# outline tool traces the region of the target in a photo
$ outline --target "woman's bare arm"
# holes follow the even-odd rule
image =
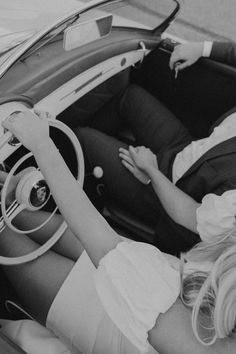
[[[149,168],[146,172],[150,178],[152,183],[153,188],[158,196],[164,208],[170,217],[177,223],[185,227],[193,232],[198,233],[197,228],[197,224],[196,211],[200,204],[198,203],[191,197],[185,193],[177,187],[165,176],[157,169]]]
[[[150,179],[152,186],[168,215],[177,223],[193,232],[197,233],[196,209],[201,205],[195,201],[195,200],[177,187],[159,170],[156,155],[153,154],[150,149],[143,146],[134,148],[131,145],[128,150],[120,148],[120,156],[123,164],[139,181]]]
[[[155,327],[149,332],[149,341],[154,348],[162,354],[232,354],[236,353],[236,336],[221,340],[218,340],[213,346],[205,346],[198,342],[193,333],[191,322],[191,311],[184,306],[179,298],[174,305],[165,313],[160,315],[157,320]]]
[[[96,267],[101,258],[118,244],[121,240],[119,236],[109,225],[92,204],[84,192],[81,185],[80,186],[71,173],[55,145],[49,136],[48,122],[44,119],[40,119],[30,112],[25,112],[12,117],[3,123],[4,127],[10,130],[28,149],[32,151],[41,170],[48,184],[61,213],[67,222],[71,230],[74,234],[81,242]]]

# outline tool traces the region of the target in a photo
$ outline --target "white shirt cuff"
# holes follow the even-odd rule
[[[204,57],[209,57],[211,53],[213,42],[211,41],[204,41],[202,55]]]

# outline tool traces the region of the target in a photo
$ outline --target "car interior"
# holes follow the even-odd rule
[[[235,69],[227,65],[215,62],[209,59],[202,59],[196,64],[180,73],[176,80],[174,76],[174,72],[169,69],[169,60],[171,51],[176,43],[169,38],[161,41],[158,47],[147,56],[141,64],[122,71],[102,84],[95,88],[59,115],[58,118],[63,121],[71,127],[85,126],[90,124],[91,120],[98,110],[116,94],[132,82],[143,87],[160,100],[182,121],[196,139],[206,137],[216,122],[223,114],[234,108],[236,100],[235,89]],[[122,206],[113,201],[101,187],[97,193],[98,188],[94,188],[92,194],[97,194],[98,200],[96,198],[99,208],[102,202],[104,206],[103,212],[105,216],[112,224],[128,236],[149,242],[153,242],[158,230],[155,230],[155,225],[151,225],[132,214]],[[130,143],[135,143],[132,135],[128,127],[124,127],[119,134],[120,139]],[[100,181],[93,177],[95,185],[101,185]],[[84,183],[92,178],[88,176]]]
[[[194,65],[180,73],[177,79],[169,68],[169,60],[171,52],[177,43],[169,37],[160,41],[155,49],[145,57],[143,61],[123,69],[121,67],[118,73],[93,88],[59,114],[56,117],[71,128],[88,125],[95,113],[115,95],[132,82],[143,87],[160,100],[186,125],[196,139],[207,136],[218,118],[230,110],[234,108],[236,100],[236,71],[233,67],[204,58]],[[101,185],[101,181],[90,175],[85,177],[85,186],[92,200],[107,219],[121,234],[134,239],[152,243],[158,231],[155,227],[136,217],[126,210],[124,205],[117,205],[107,194]],[[27,82],[21,81],[20,92],[23,87],[29,86],[29,80],[35,80],[35,85],[30,81],[31,90],[22,95],[7,95],[1,99],[1,103],[9,101],[23,101],[27,105],[32,105],[35,99],[39,100],[42,93],[41,85],[47,90],[50,79],[38,81],[32,76]],[[64,147],[60,150],[65,154],[65,159],[70,161],[72,170],[75,162],[71,156],[70,150],[64,137],[56,132],[59,145]],[[120,138],[128,142],[133,142],[133,137],[127,126],[120,133]],[[18,151],[7,160],[9,165],[18,160],[22,152]],[[7,76],[11,78],[14,73],[10,72]],[[8,84],[10,90],[11,80]]]
[[[38,104],[38,108],[46,106],[51,107],[58,119],[72,129],[76,127],[89,125],[96,112],[115,95],[132,83],[140,85],[164,103],[186,126],[197,140],[208,135],[218,118],[230,110],[234,110],[236,103],[236,68],[205,58],[180,73],[176,79],[173,71],[169,70],[169,63],[170,55],[174,47],[178,42],[170,36],[151,38],[144,30],[137,33],[127,29],[120,33],[113,32],[114,39],[119,35],[119,47],[116,41],[111,46],[112,38],[105,38],[98,43],[85,46],[78,61],[77,50],[72,51],[64,57],[61,53],[61,49],[56,42],[52,42],[49,51],[54,52],[54,60],[48,59],[52,56],[41,48],[41,56],[26,57],[19,61],[1,80],[4,91],[0,88],[0,104],[16,101],[23,102],[26,106],[30,107]],[[92,201],[112,226],[122,235],[137,240],[152,243],[159,233],[154,224],[149,224],[144,220],[136,217],[126,210],[125,205],[118,205],[107,193],[100,179],[91,175],[85,175],[84,187]],[[0,274],[1,288],[0,314],[1,318],[24,318],[24,314],[9,305],[10,312],[6,310],[5,303],[7,299],[18,301],[13,289],[1,270]],[[70,148],[70,144],[64,136],[56,130],[54,134],[61,152],[75,176],[77,170],[76,159]],[[134,138],[128,127],[124,127],[119,134],[120,139],[130,143],[134,142]],[[7,159],[6,163],[10,167],[21,157],[24,148],[22,147]],[[116,57],[116,61],[111,61],[111,73],[101,71],[109,64],[110,57]],[[133,50],[136,54],[136,58],[123,54]],[[90,69],[90,76],[83,78],[84,72]],[[70,93],[75,90],[77,95],[71,97]],[[63,87],[63,93],[59,92],[58,87]],[[77,78],[84,79],[79,85]]]

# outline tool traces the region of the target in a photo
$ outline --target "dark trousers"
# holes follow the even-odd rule
[[[143,185],[122,165],[118,154],[118,150],[121,146],[127,148],[127,144],[121,141],[116,137],[122,125],[127,125],[135,137],[136,145],[142,145],[148,147],[156,154],[160,170],[170,179],[172,174],[172,166],[176,153],[180,151],[192,141],[192,137],[180,121],[162,104],[155,98],[142,88],[135,85],[130,85],[126,90],[117,96],[97,113],[90,127],[76,129],[76,133],[81,143],[85,156],[86,168],[92,169],[96,166],[101,166],[104,172],[103,181],[109,194],[132,213],[143,219],[153,223],[155,225],[157,220],[160,216],[160,209],[163,209],[158,198],[151,185]]]

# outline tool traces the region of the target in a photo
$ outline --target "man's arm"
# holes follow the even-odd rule
[[[172,53],[170,58],[169,65],[171,70],[176,69],[180,71],[192,65],[200,59],[204,54],[204,47],[205,43],[203,42],[188,42],[186,43],[177,45],[174,49]]]
[[[236,44],[232,42],[213,42],[212,49],[210,54],[210,58],[214,60],[219,61],[223,63],[231,65],[236,67]]]
[[[173,51],[171,55],[169,64],[172,71],[175,67],[179,71],[184,69],[192,65],[196,62],[202,57],[209,57],[214,60],[227,64],[231,65],[236,67],[236,44],[229,42],[219,42],[206,41],[202,42],[189,42],[182,44],[176,46]]]

